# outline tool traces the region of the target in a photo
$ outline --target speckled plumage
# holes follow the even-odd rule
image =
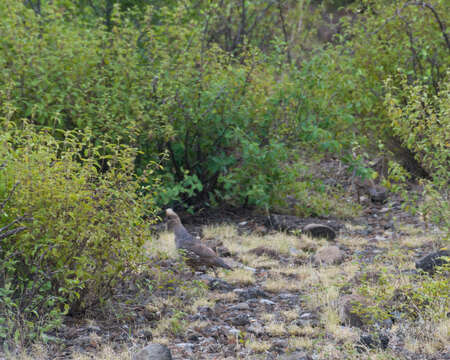
[[[232,269],[224,260],[217,256],[213,250],[196,239],[186,230],[177,214],[171,209],[167,209],[166,213],[168,220],[168,228],[174,232],[175,236],[176,249],[181,251],[186,258],[186,262],[191,266],[195,267],[200,266],[205,266],[213,268],[220,267],[227,269]]]

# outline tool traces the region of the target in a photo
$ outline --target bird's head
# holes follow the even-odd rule
[[[170,208],[168,208],[167,210],[166,208],[167,223],[169,230],[173,230],[175,226],[181,224],[181,222],[177,214]]]

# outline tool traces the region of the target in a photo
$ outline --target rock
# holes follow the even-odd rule
[[[422,258],[416,262],[416,268],[428,273],[431,275],[434,274],[437,266],[441,266],[449,263],[449,261],[443,257],[450,257],[450,250],[445,248],[427,255]]]
[[[371,314],[367,311],[368,303],[366,299],[359,295],[354,294],[350,295],[345,295],[341,298],[340,302],[339,311],[341,320],[344,324],[361,328],[365,327],[370,322],[372,318]]]
[[[241,333],[242,332],[238,329],[234,328],[229,328],[228,330],[228,334],[234,337],[238,337]]]
[[[299,318],[302,319],[311,319],[313,316],[313,314],[309,312],[308,312],[301,314]]]
[[[376,185],[369,187],[368,191],[370,196],[371,201],[375,203],[383,203],[387,200],[388,196],[388,189],[383,186],[379,185]]]
[[[145,340],[150,341],[153,339],[153,336],[151,331],[147,329],[142,329],[138,334],[139,337],[145,339]]]
[[[312,357],[307,354],[306,352],[302,351],[296,351],[294,352],[289,354],[285,354],[277,358],[280,360],[312,360]]]
[[[256,272],[256,269],[248,266],[242,266],[243,269],[253,272]]]
[[[287,293],[281,293],[277,296],[279,299],[291,301],[297,300],[298,296],[297,294]]]
[[[272,343],[271,350],[277,351],[278,353],[282,353],[286,349],[288,345],[288,341],[285,339],[274,339]]]
[[[247,332],[255,334],[256,336],[260,336],[265,334],[265,330],[263,326],[259,323],[256,321],[255,321],[247,328]]]
[[[250,307],[248,303],[242,302],[243,303],[239,303],[230,307],[229,310],[238,310],[245,311],[250,309]]]
[[[176,347],[181,349],[185,352],[191,354],[193,353],[195,347],[194,344],[190,343],[178,343],[180,344],[176,344]]]
[[[302,255],[302,252],[293,247],[290,247],[289,250],[289,254],[292,256],[298,256]]]
[[[380,235],[376,235],[374,238],[375,241],[376,239],[376,242],[382,241],[386,241],[387,240],[386,237]]]
[[[218,278],[214,278],[208,281],[208,287],[211,291],[212,290],[230,291],[233,290],[233,285],[232,285],[224,280]]]
[[[326,225],[313,223],[305,226],[302,231],[305,234],[309,235],[314,238],[325,238],[328,240],[333,240],[336,238],[336,234],[334,230],[330,227]]]
[[[150,344],[132,356],[132,360],[172,360],[171,352],[165,345],[159,344]]]
[[[359,351],[363,351],[369,349],[380,348],[384,350],[388,347],[389,342],[389,338],[387,335],[380,333],[376,334],[362,334],[359,341],[357,346],[356,347]]]
[[[245,326],[250,324],[249,315],[247,314],[238,314],[238,315],[230,319],[231,324],[235,326]]]
[[[258,298],[262,297],[267,299],[268,295],[267,293],[266,293],[258,287],[250,287],[252,288],[244,289],[237,289],[233,290],[241,299],[246,300]]]
[[[361,194],[364,193],[369,195],[371,201],[375,203],[384,203],[388,196],[388,190],[384,186],[376,184],[372,179],[363,179],[358,176],[353,179],[353,187],[355,188],[358,201],[361,202]]]
[[[332,265],[333,264],[340,264],[344,259],[344,252],[340,250],[337,246],[326,246],[321,248],[320,248],[317,252],[314,257],[314,262],[318,264]]]
[[[276,303],[270,300],[266,299],[261,299],[260,298],[259,303],[267,306],[272,306],[276,305]]]

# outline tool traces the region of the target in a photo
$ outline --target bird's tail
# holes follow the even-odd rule
[[[216,261],[217,266],[219,266],[226,269],[231,270],[232,270],[232,266],[231,268],[225,261],[218,257],[217,256]]]

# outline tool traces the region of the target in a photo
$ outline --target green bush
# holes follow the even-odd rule
[[[0,157],[5,161],[0,173],[2,197],[17,184],[14,192],[2,213],[0,227],[21,215],[30,218],[31,222],[19,222],[27,229],[3,240],[0,255],[0,288],[3,295],[0,299],[0,335],[3,339],[13,338],[17,344],[45,333],[59,322],[61,314],[78,312],[99,304],[112,295],[115,284],[130,275],[142,261],[142,244],[150,239],[148,224],[143,217],[151,215],[154,208],[152,191],[147,190],[148,195],[142,196],[143,190],[133,175],[136,151],[126,145],[104,144],[109,155],[101,157],[99,146],[92,145],[93,141],[92,134],[88,132],[65,132],[61,134],[62,140],[56,140],[47,130],[35,131],[32,126],[26,125],[22,128],[8,126],[9,122],[4,121],[0,138]],[[107,161],[109,170],[101,173],[99,163],[103,160]]]
[[[394,87],[390,81],[387,82],[388,92],[386,96],[386,101],[393,130],[405,146],[414,153],[418,162],[430,174],[431,179],[422,179],[423,191],[423,201],[419,204],[418,209],[426,219],[443,226],[448,241],[448,236],[450,228],[450,209],[449,205],[450,199],[449,185],[450,179],[449,167],[450,159],[450,150],[449,146],[450,140],[450,96],[449,81],[444,81],[437,95],[430,94],[429,87],[419,84],[409,85],[405,79],[399,87]]]
[[[11,108],[11,120],[18,121],[25,116],[35,124],[56,129],[92,129],[94,142],[101,144],[104,136],[116,139],[118,143],[127,144],[140,149],[135,161],[138,175],[153,161],[161,163],[162,188],[157,199],[161,206],[178,204],[191,205],[201,203],[218,204],[225,199],[237,205],[247,204],[267,208],[286,191],[283,187],[295,178],[288,164],[290,147],[300,143],[319,144],[319,149],[334,151],[340,148],[340,144],[333,135],[333,119],[319,110],[325,104],[317,104],[308,96],[316,81],[307,75],[309,68],[300,72],[287,66],[280,68],[284,54],[282,50],[269,57],[242,42],[239,58],[206,41],[203,21],[185,7],[148,9],[139,18],[137,27],[115,7],[112,16],[112,28],[108,31],[93,20],[78,17],[56,5],[43,4],[41,18],[19,3],[9,0],[0,5],[11,16],[0,19],[1,85],[0,100]],[[288,75],[280,75],[280,71],[287,71]]]

